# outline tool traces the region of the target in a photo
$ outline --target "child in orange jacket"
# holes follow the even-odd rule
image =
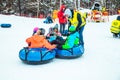
[[[34,31],[32,36],[26,39],[27,44],[28,42],[28,47],[31,48],[46,48],[50,50],[56,48],[56,45],[53,44],[52,46],[45,37],[44,35],[45,31],[43,28],[35,28],[34,30],[36,31]]]

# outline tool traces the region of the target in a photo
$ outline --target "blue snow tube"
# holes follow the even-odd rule
[[[56,51],[56,56],[57,58],[61,58],[68,59],[77,58],[81,56],[82,56],[82,55],[84,52],[84,47],[81,45],[76,45],[78,46],[74,46],[73,48],[67,50],[63,50],[62,48],[62,50],[58,49]]]
[[[5,23],[1,24],[1,27],[4,28],[10,28],[11,26],[12,25],[8,23]]]
[[[30,49],[26,47],[22,49],[21,49],[19,53],[19,58],[24,62],[30,64],[41,64],[50,62],[51,60],[55,58],[55,54],[56,54],[55,50],[49,50],[45,48],[32,48]]]

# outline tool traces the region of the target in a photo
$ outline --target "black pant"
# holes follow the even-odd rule
[[[65,25],[67,24],[63,23],[60,23],[60,33],[63,34],[65,30]]]
[[[51,44],[63,45],[65,41],[61,36],[57,36],[56,40],[52,41]]]

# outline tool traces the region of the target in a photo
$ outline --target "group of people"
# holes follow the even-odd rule
[[[83,46],[84,46],[83,33],[84,27],[86,24],[86,20],[87,14],[85,18],[82,14],[81,12],[80,14],[80,12],[73,9],[68,8],[64,5],[62,5],[58,13],[58,17],[60,26],[60,33],[58,29],[58,24],[50,30],[52,32],[49,32],[47,36],[43,35],[45,34],[45,29],[36,27],[35,29],[34,27],[33,33],[34,34],[30,37],[26,39],[27,44],[28,42],[28,47],[31,48],[42,48],[44,47],[50,50],[53,49],[57,48],[60,49],[68,49],[72,48],[76,45],[80,45],[79,44]],[[68,24],[68,27],[67,38],[65,39],[64,40],[62,36],[65,30],[65,25]]]

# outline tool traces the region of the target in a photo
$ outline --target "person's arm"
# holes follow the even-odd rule
[[[68,30],[71,25],[71,23],[69,19],[68,20]]]
[[[43,44],[44,42],[44,47],[45,47],[50,50],[56,48],[56,45],[53,45],[49,43],[45,38],[44,40]]]
[[[31,47],[31,38],[27,38],[26,41],[29,47],[30,45]]]
[[[78,31],[80,26],[81,26],[82,22],[82,18],[80,14],[77,14],[78,26],[77,24],[76,28]]]

